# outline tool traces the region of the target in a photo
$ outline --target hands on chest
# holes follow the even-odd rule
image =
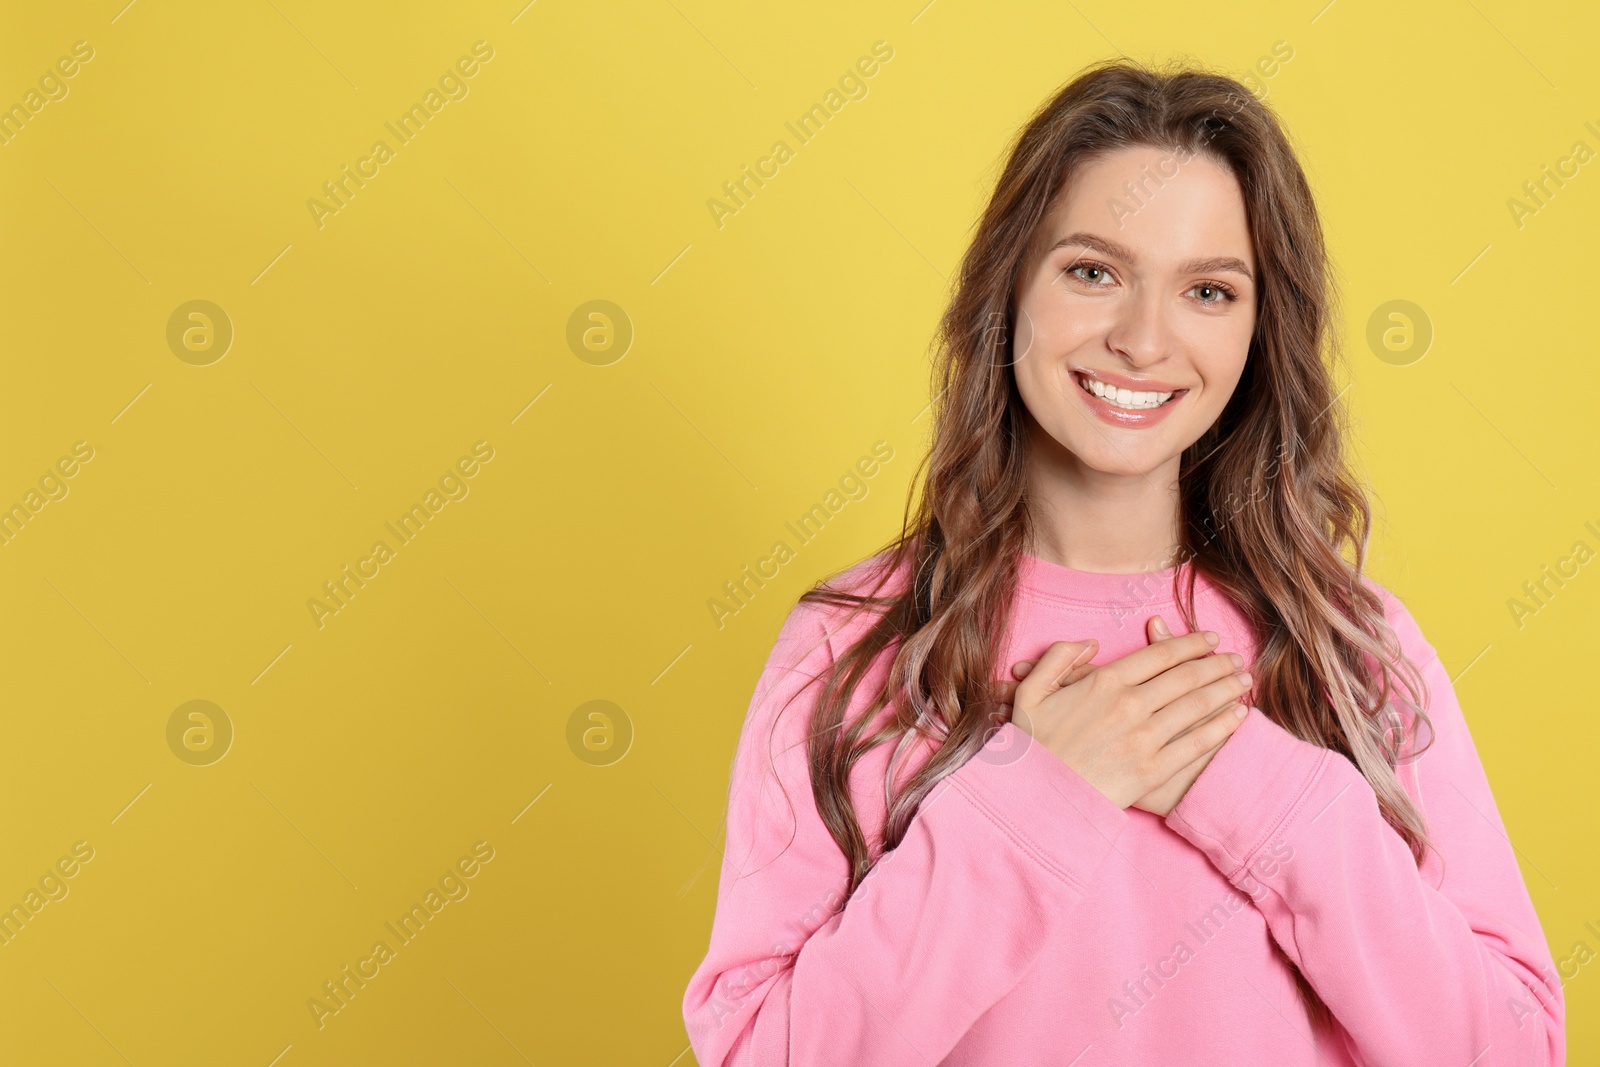
[[[1001,682],[999,701],[1011,705],[1012,721],[1120,807],[1136,807],[1165,818],[1244,718],[1247,709],[1240,699],[1252,682],[1239,654],[1213,652],[1219,635],[1207,630],[1174,637],[1158,614],[1145,624],[1150,644],[1102,665],[1092,663],[1098,641],[1055,641],[1037,661],[1020,661],[1011,668],[1016,681]]]

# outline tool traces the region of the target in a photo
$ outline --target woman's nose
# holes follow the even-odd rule
[[[1136,367],[1158,362],[1170,352],[1170,339],[1163,306],[1158,294],[1152,290],[1132,293],[1120,306],[1107,339],[1108,346]]]

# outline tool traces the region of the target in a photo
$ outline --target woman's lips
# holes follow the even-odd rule
[[[1102,421],[1114,426],[1132,428],[1142,428],[1156,425],[1167,417],[1172,409],[1186,397],[1188,390],[1176,390],[1167,402],[1153,408],[1137,409],[1121,408],[1094,394],[1084,387],[1082,379],[1074,373],[1072,377],[1076,391],[1092,412]]]

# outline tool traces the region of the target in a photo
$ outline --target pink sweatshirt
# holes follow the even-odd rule
[[[1565,1062],[1564,999],[1552,959],[1448,674],[1403,603],[1368,579],[1428,686],[1435,744],[1399,771],[1444,859],[1431,852],[1419,869],[1401,837],[1381,817],[1374,792],[1348,758],[1298,739],[1254,707],[1167,818],[1117,805],[1011,723],[926,796],[900,845],[882,858],[841,910],[846,874],[843,856],[818,816],[808,779],[804,735],[820,682],[797,697],[766,742],[781,703],[832,661],[867,623],[836,631],[841,610],[802,604],[790,613],[755,689],[733,761],[718,899],[707,954],[690,979],[681,1007],[700,1067],[766,1066],[1223,1064],[1229,1067],[1557,1067]],[[1026,555],[1001,671],[1063,639],[1098,638],[1100,664],[1145,645],[1144,620],[1159,611],[1175,634],[1186,629],[1171,599],[1171,570],[1130,576],[1079,571]],[[1243,617],[1202,577],[1197,580],[1197,621],[1252,664],[1256,647]],[[873,855],[878,857],[889,746],[880,746],[855,769],[852,785]],[[1292,960],[1338,1020],[1314,1030],[1295,988]],[[866,682],[881,685],[888,657],[880,657]],[[911,751],[917,767],[932,753],[931,741]]]

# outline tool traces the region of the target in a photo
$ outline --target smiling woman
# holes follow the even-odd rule
[[[1131,216],[1118,214],[1118,193],[1174,155],[1169,150],[1140,145],[1115,151],[1081,166],[1041,227],[1025,264],[1017,307],[1016,382],[1028,411],[1039,415],[1034,443],[1039,466],[1051,469],[1080,462],[1098,470],[1130,473],[1172,458],[1216,421],[1241,376],[1254,330],[1257,305],[1246,209],[1233,172],[1213,158],[1197,153]],[[1085,415],[1115,427],[1153,430],[1125,438],[1102,433]],[[1119,223],[1120,238],[1108,236]]]
[[[1048,100],[1019,135],[965,256],[941,329],[932,448],[901,532],[884,549],[805,593],[785,622],[750,701],[732,769],[723,867],[709,949],[683,996],[685,1024],[701,1067],[771,1064],[1197,1063],[1258,1067],[1561,1065],[1565,1055],[1563,990],[1448,672],[1403,602],[1363,572],[1372,517],[1365,487],[1348,469],[1329,321],[1334,294],[1316,202],[1277,117],[1239,81],[1199,70],[1163,72],[1120,60],[1090,68]],[[1227,918],[1189,965],[1194,916]]]

